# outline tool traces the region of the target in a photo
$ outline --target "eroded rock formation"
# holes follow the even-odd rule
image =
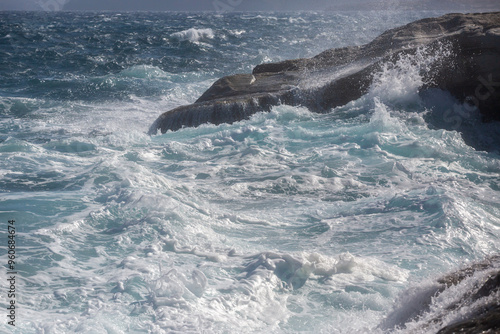
[[[436,87],[447,91],[460,100],[477,106],[486,121],[500,120],[500,12],[495,13],[449,14],[436,18],[423,19],[398,28],[388,30],[370,43],[365,45],[326,50],[315,57],[258,65],[251,74],[236,74],[219,79],[193,104],[179,107],[164,113],[151,126],[149,133],[154,135],[159,130],[163,133],[169,130],[177,130],[183,127],[195,127],[204,123],[230,123],[244,119],[259,111],[268,111],[277,104],[302,105],[315,112],[325,112],[359,98],[367,93],[375,74],[385,63],[397,61],[403,54],[415,54],[425,46],[428,54],[442,51],[445,46],[449,51],[449,56],[435,62],[422,73],[424,84],[421,89]],[[304,84],[315,81],[314,85]]]

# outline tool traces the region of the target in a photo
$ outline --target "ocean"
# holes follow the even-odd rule
[[[329,48],[366,44],[386,30],[423,18],[445,14],[437,11],[393,11],[333,12],[230,12],[226,13],[82,12],[0,12],[0,212],[2,257],[1,332],[10,333],[435,333],[439,326],[458,317],[451,309],[441,324],[425,322],[454,296],[444,295],[430,306],[427,317],[408,317],[423,305],[414,302],[435,279],[462,266],[500,252],[500,153],[488,145],[496,126],[478,124],[479,115],[441,90],[420,91],[423,70],[443,55],[423,53],[383,67],[366,96],[322,115],[304,108],[282,105],[234,124],[207,125],[149,136],[148,128],[162,112],[193,102],[220,77],[237,73],[250,73],[256,64],[313,56]],[[456,130],[460,127],[480,128],[468,141]],[[15,301],[15,327],[8,323],[10,304]],[[15,296],[9,296],[7,282],[14,275],[14,283]],[[322,84],[305,78],[304,85]]]

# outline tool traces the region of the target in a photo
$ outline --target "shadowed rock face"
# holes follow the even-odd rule
[[[428,52],[442,50],[443,45],[451,51],[449,57],[433,64],[423,75],[425,83],[423,89],[435,87],[448,91],[461,101],[466,101],[478,107],[485,121],[500,120],[500,12],[494,13],[462,14],[448,14],[441,17],[420,20],[398,28],[388,30],[370,43],[362,46],[333,49],[327,50],[314,57],[259,65],[255,67],[252,74],[239,74],[225,77],[218,80],[193,104],[179,107],[164,113],[151,126],[148,134],[155,134],[159,130],[163,133],[169,130],[177,130],[183,127],[194,127],[205,123],[222,124],[242,120],[259,111],[268,111],[277,104],[302,105],[315,112],[327,112],[336,107],[357,99],[367,93],[375,74],[385,63],[397,61],[402,54],[415,54],[424,46]],[[313,87],[306,82],[316,82]]]

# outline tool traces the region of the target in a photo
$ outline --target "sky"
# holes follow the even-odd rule
[[[326,9],[335,10],[386,9],[440,9],[461,11],[500,10],[500,0],[373,0],[369,1],[365,0],[139,0],[18,0],[0,0],[0,10],[44,10],[48,11],[71,10],[99,10],[122,11],[135,11],[139,10],[154,11],[253,11],[280,10],[322,10]]]

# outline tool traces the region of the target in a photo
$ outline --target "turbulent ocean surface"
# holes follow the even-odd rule
[[[500,156],[497,150],[486,150],[492,126],[485,126],[472,137],[479,145],[471,147],[455,129],[478,123],[478,115],[443,91],[417,92],[422,83],[421,70],[443,55],[425,53],[402,59],[378,72],[369,93],[358,100],[321,115],[301,107],[280,106],[235,124],[208,125],[150,136],[145,133],[162,112],[194,101],[217,79],[225,75],[250,72],[259,63],[313,56],[328,48],[365,44],[388,29],[443,12],[421,12],[229,13],[70,13],[0,12],[0,194],[1,248],[7,249],[7,220],[16,219],[17,293],[16,333],[426,333],[433,333],[444,324],[460,317],[451,310],[439,323],[425,323],[457,294],[442,295],[427,308],[418,304],[419,296],[434,279],[463,265],[500,252]],[[14,329],[6,323],[7,293],[0,293],[2,332]],[[322,84],[304,77],[304,85]],[[5,277],[7,257],[3,251],[2,262]],[[410,317],[423,310],[423,317]]]

